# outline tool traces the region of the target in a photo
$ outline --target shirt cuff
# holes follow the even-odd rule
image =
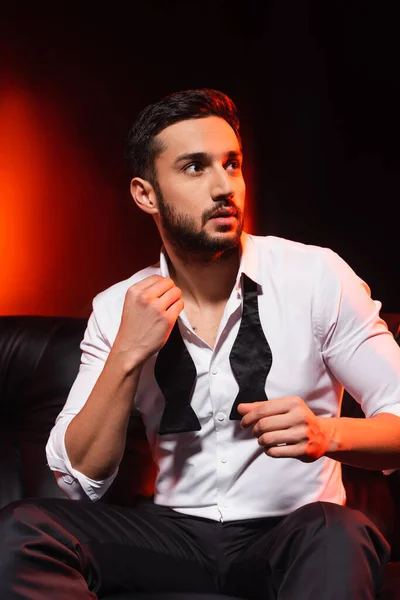
[[[57,473],[56,477],[57,483],[60,488],[70,499],[77,500],[81,500],[85,498],[85,495],[90,498],[93,502],[99,500],[105,493],[111,485],[115,478],[118,472],[118,469],[109,477],[103,480],[93,480],[72,467],[69,462],[69,465],[63,465],[59,467],[53,465],[49,467]]]
[[[108,478],[101,480],[93,480],[72,467],[65,446],[65,434],[68,423],[64,424],[64,431],[58,431],[56,437],[53,433],[47,445],[46,450],[49,468],[53,471],[59,473],[56,476],[57,483],[61,490],[71,499],[84,499],[84,494],[93,501],[99,500],[105,493],[111,485],[115,478],[118,472],[118,467]]]

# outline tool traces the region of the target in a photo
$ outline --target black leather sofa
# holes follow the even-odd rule
[[[46,464],[45,446],[51,428],[64,403],[78,369],[80,358],[80,345],[87,319],[60,317],[20,316],[2,316],[0,320],[0,507],[19,499],[31,497],[64,497]],[[349,505],[361,510],[375,522],[392,545],[391,561],[385,574],[381,600],[400,600],[400,471],[386,477],[381,473],[343,466],[343,474]],[[132,419],[129,428],[125,455],[117,478],[101,502],[131,504],[138,494],[151,497],[155,472],[140,419]],[[106,600],[173,600],[184,599],[197,600],[218,598],[214,596],[188,595],[118,594]],[[341,413],[346,416],[362,417],[358,404],[346,394]],[[386,319],[393,333],[398,336],[400,315],[387,315]],[[134,481],[130,475],[136,473]]]

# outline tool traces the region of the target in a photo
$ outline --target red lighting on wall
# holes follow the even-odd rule
[[[0,314],[28,314],[88,316],[93,296],[116,281],[127,277],[140,268],[155,261],[158,247],[157,233],[152,238],[152,225],[146,215],[139,215],[137,210],[129,201],[129,181],[126,182],[126,198],[121,198],[121,189],[117,190],[112,172],[105,173],[96,153],[96,143],[87,136],[82,136],[79,127],[85,114],[77,115],[68,105],[68,99],[62,99],[50,88],[34,93],[26,86],[9,82],[8,86],[2,89],[0,113]],[[251,156],[246,155],[247,211],[244,228],[250,233],[253,229]],[[111,133],[104,129],[104,143],[107,144]]]
[[[102,176],[101,169],[96,165],[86,141],[79,138],[79,132],[74,127],[73,115],[68,122],[67,111],[52,100],[32,95],[22,88],[14,85],[8,87],[2,95],[0,107],[0,149],[1,165],[0,188],[0,314],[81,314],[90,310],[90,300],[103,286],[96,281],[103,265],[107,265],[110,248],[109,241],[113,234],[118,216],[109,213],[115,203],[112,187]],[[108,278],[103,287],[111,283]]]
[[[1,288],[0,303],[1,314],[17,311],[24,304],[24,300],[32,295],[46,277],[48,264],[48,249],[43,244],[43,231],[46,213],[44,189],[46,184],[45,175],[48,171],[46,167],[46,151],[45,136],[39,125],[37,110],[27,94],[15,87],[9,87],[3,95],[0,107],[0,154],[1,166],[0,189],[0,242],[1,246],[0,257]]]

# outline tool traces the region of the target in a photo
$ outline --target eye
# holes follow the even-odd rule
[[[234,160],[230,160],[226,165],[227,166],[225,167],[231,171],[236,172],[241,170],[241,164],[239,160],[235,159],[232,159]]]
[[[184,167],[184,172],[194,175],[196,175],[202,172],[203,170],[203,165],[200,163],[191,163]]]

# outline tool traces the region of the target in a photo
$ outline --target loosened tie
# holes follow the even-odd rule
[[[242,418],[237,409],[239,403],[249,403],[268,399],[265,390],[265,385],[272,363],[272,352],[263,331],[259,317],[257,284],[243,273],[243,309],[240,327],[229,357],[232,370],[239,387],[239,391],[233,405],[229,418],[234,421]]]
[[[174,433],[180,433],[201,430],[201,425],[190,403],[191,397],[196,380],[197,374],[194,363],[182,339],[177,321],[176,322],[166,343],[159,352],[156,362],[154,371],[156,380],[164,396],[165,406],[159,429],[159,435]]]
[[[240,420],[241,416],[237,410],[238,404],[266,400],[265,383],[272,364],[272,355],[270,347],[261,326],[258,310],[258,303],[257,284],[243,273],[243,309],[240,327],[229,357],[230,362],[233,373],[239,386],[239,391],[233,404],[230,416],[230,420]],[[156,380],[164,396],[165,406],[159,429],[159,434],[181,433],[201,430],[201,425],[190,403],[197,375],[194,363],[182,339],[179,328],[176,322],[166,343],[159,353],[156,362],[154,371]]]

